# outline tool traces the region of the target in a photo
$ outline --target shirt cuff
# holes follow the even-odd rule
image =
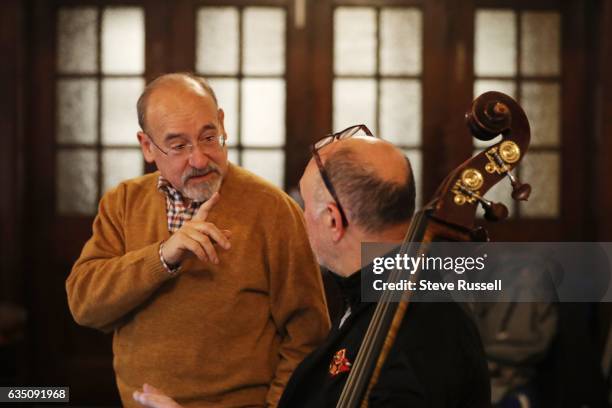
[[[169,265],[164,259],[162,255],[162,250],[164,243],[163,241],[160,245],[159,250],[159,257],[162,264],[166,270],[169,274],[173,275],[177,274],[180,270],[181,269],[181,265]]]

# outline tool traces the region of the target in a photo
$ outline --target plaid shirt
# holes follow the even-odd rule
[[[159,176],[157,187],[159,191],[163,192],[166,197],[166,204],[168,228],[171,233],[176,232],[187,221],[191,220],[199,208],[202,203],[201,202],[191,201],[189,207],[185,207],[185,206],[182,194],[171,185],[166,179],[161,176]]]

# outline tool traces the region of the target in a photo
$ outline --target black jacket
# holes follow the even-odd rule
[[[381,375],[370,396],[370,407],[490,407],[490,387],[486,361],[477,329],[461,307],[455,303],[411,303],[393,347],[383,368]],[[352,313],[339,330],[340,317],[334,319],[333,328],[323,344],[303,360],[291,377],[279,403],[279,408],[318,407],[335,407],[348,375],[346,360],[341,360],[343,348],[349,364],[353,363],[375,308],[376,303],[361,303],[360,298],[360,272],[345,279],[337,278]],[[336,355],[336,365],[329,367]],[[340,371],[334,376],[329,371]]]

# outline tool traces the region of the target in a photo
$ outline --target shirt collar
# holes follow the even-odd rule
[[[167,179],[160,175],[158,178],[157,187],[158,191],[162,192],[166,197],[176,204],[179,203],[184,206],[185,202],[184,198],[180,192],[175,188],[172,185]],[[202,203],[191,200],[190,207],[199,207]]]
[[[352,310],[356,310],[357,306],[361,301],[361,269],[352,274],[347,277],[343,277],[332,272],[331,274],[334,279],[338,285],[343,296],[346,302],[350,305]]]

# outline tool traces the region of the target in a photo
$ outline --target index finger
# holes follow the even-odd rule
[[[208,215],[210,211],[220,199],[220,194],[216,191],[207,201],[202,204],[192,219],[202,221],[206,220]]]

